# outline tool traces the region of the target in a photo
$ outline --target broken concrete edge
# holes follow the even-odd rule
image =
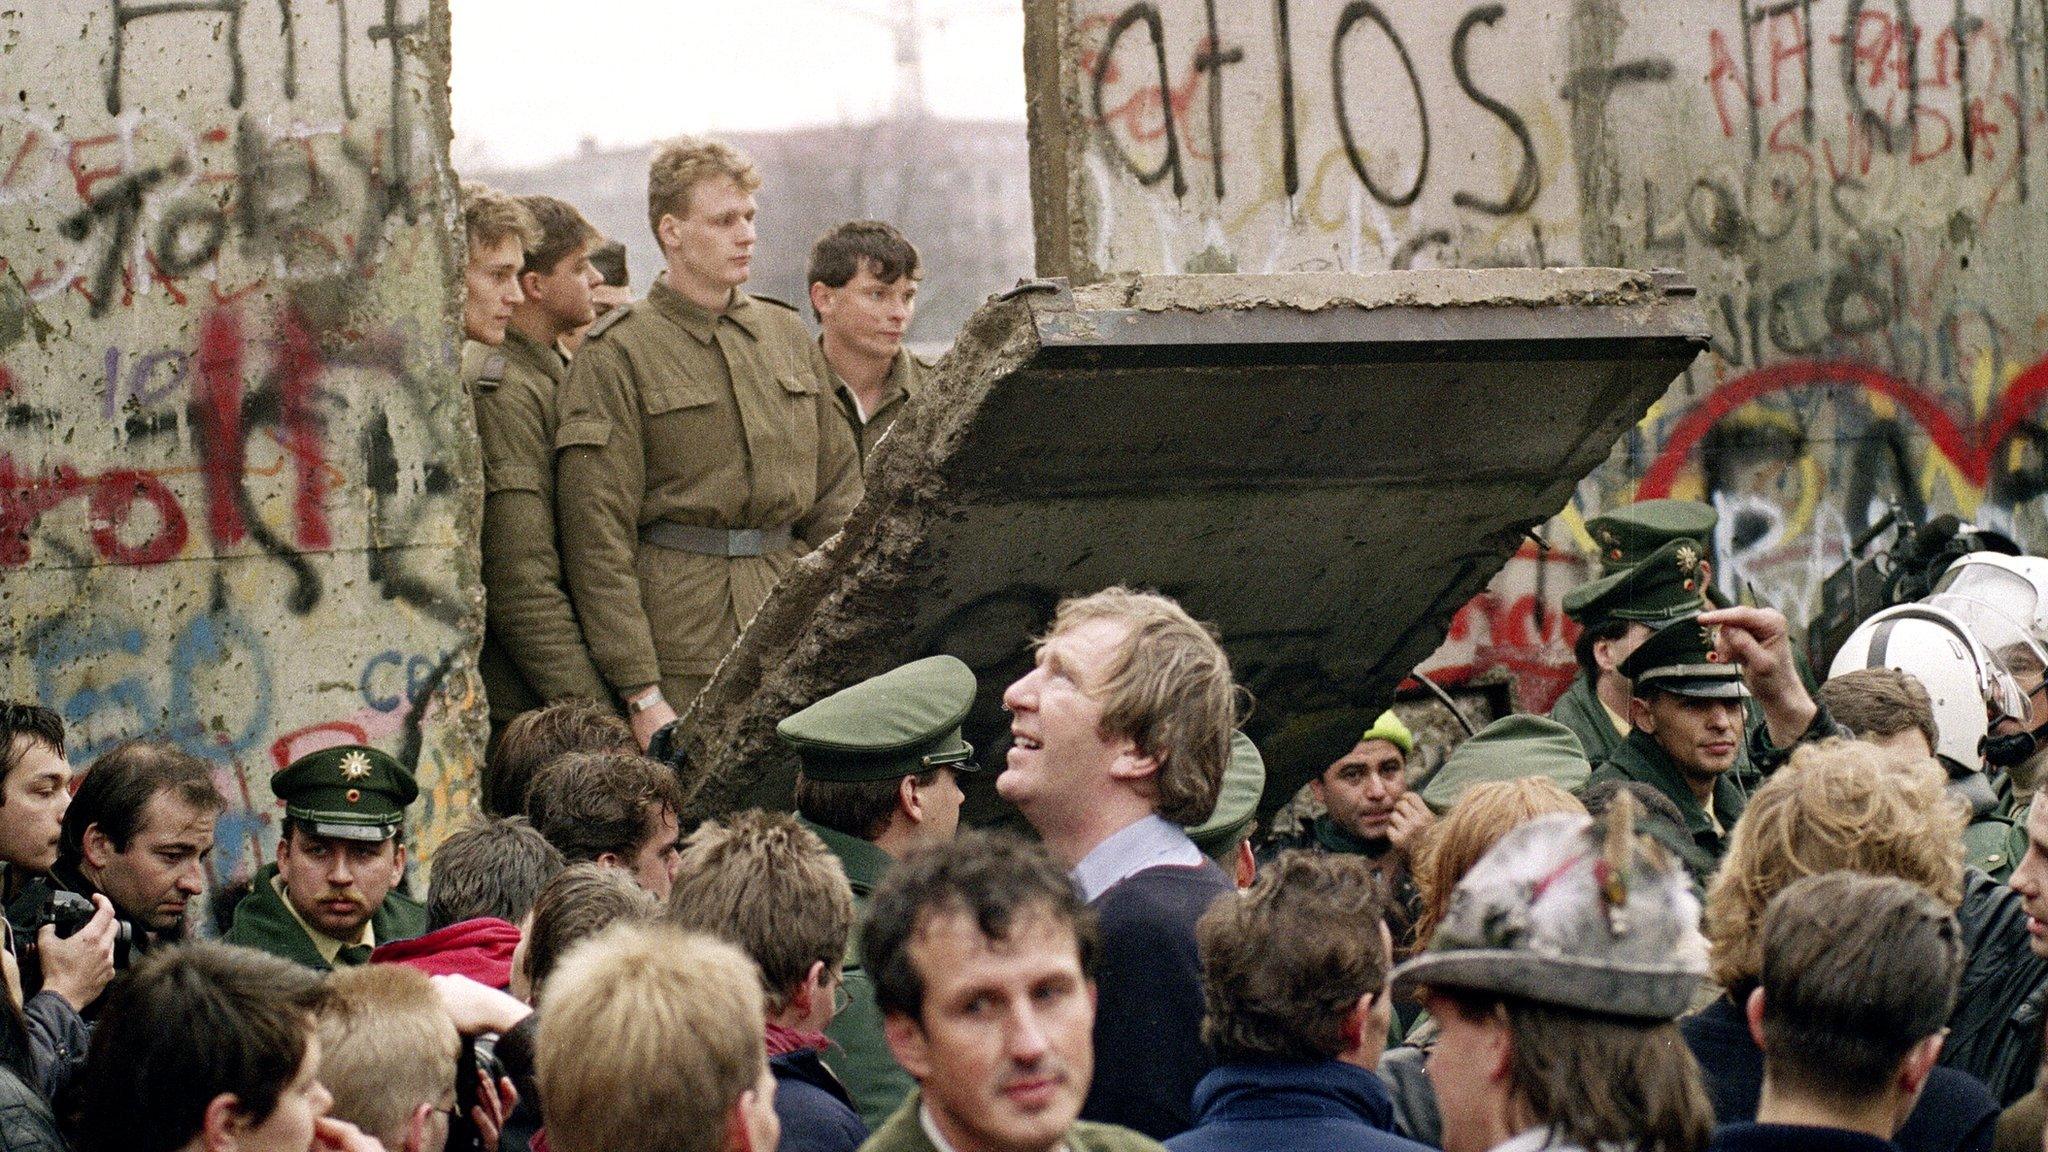
[[[957,495],[948,495],[943,464],[955,455],[990,387],[1028,362],[1038,348],[1025,302],[1009,299],[979,310],[933,372],[923,401],[909,408],[874,453],[864,498],[839,533],[789,571],[679,723],[679,769],[689,817],[701,819],[747,806],[747,798],[794,776],[795,759],[775,736],[775,723],[833,690],[886,670],[893,658],[868,642],[888,615],[903,612],[894,594],[916,576],[910,564],[933,518],[943,516]],[[907,617],[893,624],[908,629]]]
[[[1070,0],[1025,0],[1024,64],[1028,130],[1030,179],[1038,275],[1064,277],[1076,284],[1092,283],[1103,275],[1078,249],[1079,239],[1092,233],[1086,222],[1075,218],[1075,213],[1085,211],[1086,198],[1079,195],[1086,135],[1079,127],[1080,109],[1071,105],[1067,94],[1081,92],[1079,61],[1083,52],[1073,25]]]
[[[1072,289],[1074,307],[1087,311],[1126,309],[1146,312],[1244,310],[1282,306],[1298,312],[1318,312],[1336,308],[1360,309],[1493,307],[1632,306],[1659,302],[1672,295],[1691,296],[1690,287],[1666,274],[1638,270],[1597,268],[1403,270],[1367,275],[1340,273],[1299,273],[1264,275],[1121,275]]]

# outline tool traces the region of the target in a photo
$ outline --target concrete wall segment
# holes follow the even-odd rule
[[[115,0],[1,5],[0,10],[0,455],[0,617],[9,631],[0,694],[56,706],[70,723],[77,765],[123,739],[160,733],[210,761],[231,804],[220,825],[216,880],[240,879],[269,857],[278,830],[267,775],[302,752],[342,740],[379,744],[416,769],[423,789],[412,842],[428,852],[469,806],[483,716],[472,671],[482,609],[474,541],[481,492],[472,416],[458,379],[460,225],[448,152],[448,17],[443,0],[227,0],[179,5]]]

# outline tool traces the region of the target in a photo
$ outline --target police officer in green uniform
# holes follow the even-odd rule
[[[881,221],[854,221],[837,227],[820,239],[812,249],[808,274],[810,300],[820,326],[820,348],[832,372],[834,396],[859,443],[863,463],[912,398],[922,390],[927,367],[902,345],[913,318],[921,270],[918,251],[895,227]]]
[[[550,196],[519,197],[539,235],[526,252],[519,277],[522,300],[514,306],[501,343],[494,347],[472,339],[464,348],[463,379],[474,401],[482,457],[485,497],[481,547],[486,627],[478,665],[487,694],[493,737],[518,714],[570,697],[609,702],[613,695],[593,664],[563,578],[555,520],[554,445],[559,423],[558,393],[569,373],[563,337],[596,319],[593,289],[601,280],[589,257],[602,237],[573,206]]]
[[[388,754],[372,747],[348,745],[307,754],[271,777],[270,788],[286,808],[276,863],[264,867],[256,876],[252,892],[237,905],[226,942],[252,947],[321,971],[366,963],[376,945],[416,937],[425,930],[425,908],[401,890],[406,861],[402,832],[405,810],[419,795],[412,775]]]
[[[723,143],[685,138],[659,148],[649,167],[649,214],[667,266],[643,301],[613,310],[590,329],[561,395],[556,496],[566,581],[597,670],[623,705],[643,747],[693,699],[783,574],[836,532],[862,496],[859,449],[832,397],[825,360],[794,308],[740,290],[750,276],[757,174],[747,157]]]
[[[1256,861],[1250,850],[1250,835],[1256,825],[1258,805],[1263,794],[1267,775],[1264,759],[1255,743],[1241,731],[1233,732],[1230,761],[1226,768],[1216,803],[1208,819],[1185,830],[1197,847],[1235,880],[1239,888],[1247,888],[1256,877]]]
[[[1588,529],[1598,546],[1602,577],[1573,590],[1564,597],[1563,609],[1582,629],[1574,648],[1581,671],[1548,715],[1572,730],[1589,758],[1596,763],[1613,755],[1628,732],[1626,682],[1617,667],[1654,627],[1687,612],[1702,610],[1711,574],[1706,545],[1718,520],[1711,506],[1691,501],[1650,499],[1589,520]],[[1646,560],[1681,542],[1689,544],[1700,565],[1692,589],[1680,589],[1682,581],[1653,580],[1647,587],[1623,581]]]
[[[950,655],[921,659],[837,692],[786,718],[777,726],[778,736],[802,757],[794,796],[799,817],[839,857],[854,893],[857,919],[865,915],[867,900],[893,863],[921,845],[951,840],[957,828],[963,795],[955,773],[977,771],[972,748],[961,736],[961,725],[976,694],[977,680],[965,664]],[[858,956],[856,929],[845,959],[842,981],[849,1001],[826,1030],[838,1047],[824,1056],[871,1130],[893,1113],[916,1086],[888,1051],[872,981]]]

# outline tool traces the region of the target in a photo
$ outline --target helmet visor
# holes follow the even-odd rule
[[[2004,608],[2009,600],[1990,601],[1951,589],[1930,596],[1924,603],[1948,612],[1967,628],[1986,654],[1986,700],[1992,724],[2011,719],[2030,729],[2043,717],[2036,715],[2035,699],[2048,669],[2048,654]],[[1986,567],[1981,570],[2004,576],[2013,575]]]

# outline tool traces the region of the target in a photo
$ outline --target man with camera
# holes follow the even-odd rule
[[[189,903],[206,892],[216,819],[225,805],[206,763],[173,745],[149,740],[123,744],[100,756],[82,776],[64,816],[53,879],[62,889],[87,897],[103,893],[113,905],[117,924],[117,967],[126,967],[126,954],[186,938]]]
[[[96,1001],[114,975],[115,918],[111,902],[95,895],[89,916],[75,902],[60,910],[53,900],[46,874],[56,861],[63,817],[70,801],[70,769],[64,758],[64,724],[55,711],[36,705],[0,701],[0,852],[9,925],[4,964],[9,993],[24,1009],[41,1089],[51,1097],[83,1059],[90,1034],[80,1013]]]

